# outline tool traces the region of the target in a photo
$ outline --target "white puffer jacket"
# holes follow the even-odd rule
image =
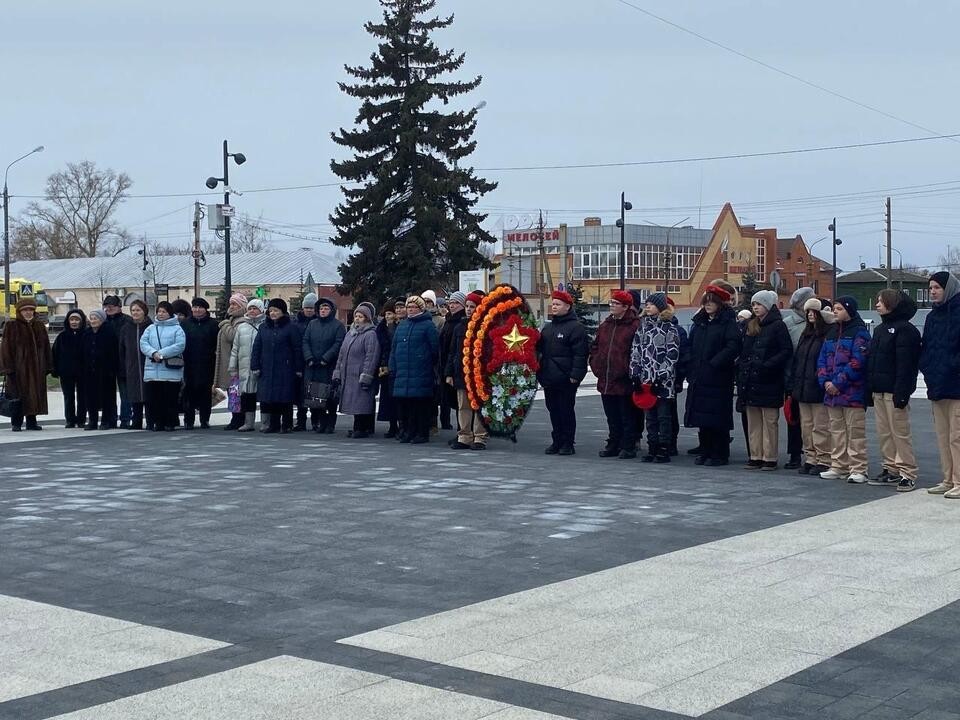
[[[250,367],[253,344],[260,327],[266,315],[261,315],[255,318],[245,317],[241,323],[237,325],[230,355],[229,372],[230,376],[240,376],[240,392],[256,394],[258,386],[258,376],[252,373]]]

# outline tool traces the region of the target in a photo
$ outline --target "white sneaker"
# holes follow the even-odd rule
[[[952,489],[952,485],[948,485],[942,482],[926,490],[930,494],[944,494]]]
[[[847,483],[858,484],[862,484],[867,482],[868,480],[867,476],[861,473],[852,473],[847,479]]]
[[[820,477],[824,479],[831,480],[836,480],[841,479],[845,477],[831,468],[824,472],[820,472]]]
[[[947,491],[943,496],[944,498],[955,499],[960,499],[960,486],[954,486],[952,490]]]

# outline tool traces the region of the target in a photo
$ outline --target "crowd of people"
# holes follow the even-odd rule
[[[750,470],[778,470],[781,412],[787,422],[787,468],[819,477],[914,489],[918,476],[910,425],[910,401],[922,371],[932,407],[943,477],[929,492],[960,499],[960,280],[944,270],[930,276],[931,309],[921,333],[911,322],[918,308],[907,294],[891,289],[880,291],[875,307],[883,320],[871,335],[853,298],[819,299],[810,287],[795,291],[787,308],[780,309],[776,292],[763,290],[752,296],[749,310],[735,311],[736,290],[721,279],[708,284],[688,332],[677,322],[673,300],[663,293],[611,292],[610,311],[592,340],[574,310],[574,299],[564,291],[552,293],[550,318],[537,341],[538,372],[552,429],[547,455],[575,455],[577,389],[592,369],[609,430],[601,458],[634,459],[646,430],[645,463],[669,463],[677,455],[683,393],[683,424],[699,431],[694,464],[715,467],[729,464],[735,412],[741,414]],[[466,325],[484,294],[453,292],[442,302],[429,290],[387,303],[379,313],[369,301],[357,304],[348,328],[337,317],[334,301],[308,293],[294,316],[280,297],[265,303],[237,293],[228,299],[225,319],[217,322],[204,298],[158,303],[152,319],[144,302],[134,299],[126,315],[117,296],[106,296],[101,310],[70,310],[52,348],[32,300],[22,299],[0,345],[0,374],[4,374],[6,395],[21,401],[11,429],[41,430],[36,416],[47,414],[46,375],[60,379],[67,428],[167,431],[209,427],[212,406],[227,397],[232,417],[225,431],[276,433],[307,431],[334,434],[339,415],[353,416],[348,438],[373,437],[377,420],[389,423],[385,437],[412,444],[427,443],[438,428],[453,428],[451,413],[456,410],[457,436],[448,444],[455,450],[485,450],[489,434],[468,401],[462,372]],[[883,467],[871,479],[868,474],[866,411],[873,406]]]

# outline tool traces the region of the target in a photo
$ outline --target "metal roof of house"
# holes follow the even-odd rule
[[[849,283],[867,283],[886,282],[888,272],[893,282],[919,283],[923,284],[928,282],[929,278],[923,276],[912,272],[896,269],[888,270],[884,268],[865,268],[865,269],[849,272],[838,277],[838,282]]]
[[[110,287],[137,287],[144,282],[141,257],[137,255],[126,254],[115,257],[110,257],[25,261],[10,263],[11,277],[21,277],[40,282],[47,289],[72,289]],[[231,277],[233,285],[297,285],[311,274],[316,284],[333,286],[341,282],[338,266],[342,261],[330,255],[308,250],[272,251],[256,253],[231,253]],[[166,284],[176,287],[193,286],[194,261],[189,255],[157,256],[149,259],[154,264],[148,272],[148,282]],[[224,276],[224,254],[206,255],[206,265],[200,269],[201,284],[209,286],[222,284]]]

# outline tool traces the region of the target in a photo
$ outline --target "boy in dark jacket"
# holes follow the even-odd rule
[[[574,301],[571,295],[563,291],[555,291],[551,297],[551,322],[546,324],[537,343],[540,368],[537,378],[544,389],[545,403],[550,416],[552,428],[552,444],[545,449],[546,454],[567,456],[575,454],[574,448],[576,429],[575,403],[577,389],[587,372],[588,340],[586,330],[573,310]]]
[[[913,449],[908,404],[912,393],[916,390],[921,342],[920,331],[910,322],[917,312],[917,306],[907,294],[892,288],[880,291],[875,308],[881,317],[881,323],[873,333],[867,359],[867,385],[875,410],[876,425],[883,461],[883,468],[880,474],[869,482],[873,485],[892,485],[902,493],[914,489],[918,471]]]
[[[639,324],[639,317],[633,307],[633,299],[629,292],[615,289],[611,295],[609,316],[600,324],[595,338],[590,347],[590,366],[598,381],[597,388],[600,395],[608,426],[608,436],[605,447],[599,452],[600,457],[616,457],[627,459],[636,457],[637,408],[633,405],[629,366],[631,345]]]

